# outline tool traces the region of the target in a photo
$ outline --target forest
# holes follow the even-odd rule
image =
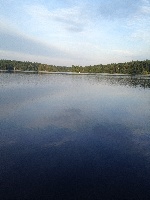
[[[22,61],[10,60],[2,60],[4,59],[0,60],[0,71],[6,71],[10,72],[17,71],[23,72],[30,71],[39,73],[42,72],[67,72],[86,73],[100,73],[119,74],[130,74],[134,75],[139,74],[145,75],[150,74],[150,60],[138,61],[134,61],[122,63],[113,63],[104,65],[102,64],[86,66],[78,66],[72,65],[71,67],[63,66],[59,66],[44,64],[39,63],[35,62]]]

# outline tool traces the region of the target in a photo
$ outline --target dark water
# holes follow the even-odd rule
[[[0,74],[0,200],[43,200],[55,199],[68,200],[118,200],[145,200],[150,199],[150,79],[145,79],[126,77],[91,75],[49,75],[27,74]]]

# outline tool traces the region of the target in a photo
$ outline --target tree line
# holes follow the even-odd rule
[[[0,70],[15,71],[27,71],[42,72],[46,71],[47,72],[67,72],[86,73],[105,73],[116,74],[114,73],[123,74],[150,74],[150,60],[138,61],[134,61],[122,63],[113,63],[104,65],[102,64],[86,66],[78,66],[72,65],[71,67],[63,66],[59,66],[44,64],[39,63],[35,62],[20,61],[12,60],[0,60]]]

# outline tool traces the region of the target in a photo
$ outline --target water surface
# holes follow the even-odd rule
[[[0,198],[5,200],[36,199],[65,199],[73,200],[84,199],[100,199],[104,200],[111,199],[150,199],[150,79],[146,78],[134,77],[91,75],[72,75],[50,74],[46,75],[30,74],[7,74],[0,74],[0,163]]]

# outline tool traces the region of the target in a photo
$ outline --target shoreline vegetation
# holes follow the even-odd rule
[[[44,74],[42,73],[49,74],[72,74],[70,75],[77,74],[95,74],[99,73],[105,75],[120,75],[124,76],[131,75],[143,75],[150,76],[150,60],[138,61],[134,61],[122,63],[113,63],[105,65],[99,64],[100,65],[86,66],[79,66],[72,65],[71,67],[63,66],[59,66],[44,64],[33,62],[10,60],[0,60],[0,72],[4,72],[27,73],[35,73]]]

